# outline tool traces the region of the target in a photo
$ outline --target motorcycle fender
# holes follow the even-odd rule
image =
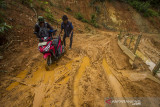
[[[47,59],[48,56],[51,56],[51,53],[46,53],[43,55],[44,59]]]

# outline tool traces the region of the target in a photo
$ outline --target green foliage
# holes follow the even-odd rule
[[[50,13],[51,12],[49,8],[45,9],[45,12]]]
[[[99,27],[96,21],[96,16],[97,15],[93,14],[92,13],[90,22],[94,27],[98,28]]]
[[[133,2],[146,3],[146,2],[150,4],[151,6],[155,8],[159,8],[160,4],[159,0],[119,0],[117,1],[128,2],[126,3],[131,2]],[[109,0],[112,1],[114,0]]]
[[[12,28],[13,27],[8,25],[5,23],[6,22],[0,24],[0,34],[3,33],[8,30]]]
[[[96,21],[96,16],[97,15],[93,14],[91,16],[91,23],[95,23]]]
[[[146,12],[148,8],[149,10],[150,6],[150,3],[148,2],[142,2],[134,0],[135,1],[130,1],[129,4],[133,6],[137,11],[142,12]]]
[[[31,6],[31,3],[34,1],[32,0],[20,0],[22,4],[29,6]]]
[[[5,14],[4,13],[0,11],[0,23],[3,23],[4,21]]]
[[[40,8],[43,12],[45,10],[43,5],[40,5]]]
[[[43,4],[46,5],[49,3],[45,1],[44,0]]]
[[[1,34],[10,29],[12,29],[10,28],[12,27],[7,24],[6,23],[4,20],[5,15],[6,14],[1,11],[0,12],[0,34]],[[7,6],[5,1],[4,0],[0,0],[0,8],[5,9],[6,9]]]
[[[159,8],[160,4],[160,1],[158,0],[150,0],[150,4],[155,8]]]
[[[53,22],[54,22],[54,18],[53,14],[49,13],[45,13],[46,18],[50,21]]]
[[[83,17],[84,16],[80,13],[76,13],[75,15],[76,19],[77,19],[83,22],[88,23],[92,25],[97,28],[99,27],[99,26],[96,21],[96,15],[94,14],[91,15],[91,20],[89,21]]]
[[[127,2],[128,3],[139,12],[140,12],[146,17],[155,17],[159,16],[158,12],[156,12],[156,11],[151,9],[151,7],[155,7],[156,6],[153,6],[157,4],[155,3],[160,4],[160,2],[158,2],[158,0],[153,1],[155,0],[118,0],[120,1]]]
[[[40,5],[40,9],[43,11],[45,11],[45,6],[49,4],[48,2],[39,0],[38,1]]]
[[[144,16],[149,17],[149,16],[154,17],[158,17],[159,15],[157,12],[151,9],[148,9],[144,14]]]
[[[54,6],[54,4],[50,1],[49,0],[49,5],[52,6]]]
[[[54,17],[50,10],[51,9],[45,9],[46,13],[45,12],[45,16],[49,21],[54,22]]]
[[[0,8],[6,9],[7,7],[7,5],[5,1],[4,0],[0,0]]]
[[[89,23],[89,21],[88,20],[84,18],[83,20],[82,18],[82,22]]]
[[[82,14],[79,12],[75,14],[76,19],[77,19],[83,22],[88,23],[88,20],[84,18]]]
[[[67,12],[71,12],[72,11],[70,7],[67,7],[66,10]]]
[[[91,0],[90,2],[90,6],[92,6],[97,2],[103,2],[107,0]]]
[[[78,20],[82,20],[83,18],[82,14],[78,12],[78,13],[75,14],[75,16]]]
[[[100,14],[100,6],[95,6],[96,14]]]

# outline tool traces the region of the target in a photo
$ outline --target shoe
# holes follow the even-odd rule
[[[72,48],[69,48],[70,51]]]

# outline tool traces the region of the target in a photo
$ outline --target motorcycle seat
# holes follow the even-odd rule
[[[58,39],[54,38],[52,42],[52,43],[54,46],[58,46],[58,43],[59,39],[57,38]]]

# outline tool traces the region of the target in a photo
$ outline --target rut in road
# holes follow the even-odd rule
[[[0,105],[4,106],[27,106],[29,105],[35,107],[43,106],[68,107],[76,106],[77,107],[83,106],[90,107],[104,107],[105,103],[105,98],[110,97],[134,97],[151,96],[151,92],[153,96],[160,96],[157,92],[160,87],[158,84],[148,79],[143,78],[143,82],[132,81],[128,76],[132,72],[134,72],[128,62],[128,58],[120,49],[117,44],[117,38],[115,33],[109,32],[99,32],[94,34],[78,34],[74,37],[73,48],[71,51],[67,51],[65,55],[61,59],[50,66],[48,71],[46,71],[45,66],[45,62],[39,62],[33,67],[29,68],[22,72],[14,78],[10,85],[6,89],[6,93],[3,94]],[[134,71],[140,70],[142,68],[138,68]],[[149,84],[146,86],[142,85],[145,83]],[[149,86],[155,88],[145,88]],[[40,54],[39,52],[35,54]]]

